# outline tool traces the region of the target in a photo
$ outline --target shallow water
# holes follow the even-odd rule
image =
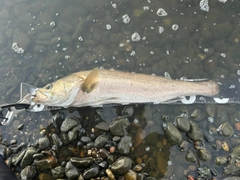
[[[76,1],[50,0],[39,1],[17,0],[1,0],[0,5],[0,74],[1,78],[0,85],[0,103],[16,102],[19,98],[19,84],[23,82],[39,87],[74,72],[101,67],[141,73],[161,75],[166,71],[174,78],[186,77],[191,78],[203,78],[216,79],[233,75],[237,76],[240,68],[239,53],[239,39],[240,19],[239,14],[240,2],[236,0],[229,0],[225,3],[217,0],[209,1],[209,12],[204,11],[199,7],[200,0],[180,0],[165,1],[149,0],[119,1],[115,0],[110,2],[106,0],[99,1],[87,0]],[[229,154],[223,150],[215,151],[210,144],[205,144],[213,157],[208,162],[190,163],[185,161],[186,152],[180,152],[179,147],[175,146],[170,147],[168,143],[163,151],[160,147],[165,140],[162,116],[168,116],[170,121],[174,121],[175,117],[186,111],[189,115],[196,109],[201,109],[203,116],[198,122],[201,129],[209,130],[212,126],[216,128],[224,122],[228,121],[234,129],[235,137],[224,137],[216,134],[216,139],[228,142],[230,150],[239,142],[239,132],[234,126],[239,120],[239,105],[215,105],[216,111],[213,124],[207,121],[208,116],[206,112],[207,105],[134,105],[134,115],[128,119],[132,122],[137,118],[141,123],[140,128],[130,129],[130,133],[134,138],[138,138],[142,141],[151,139],[149,135],[157,133],[156,147],[152,142],[145,142],[146,147],[150,147],[150,153],[146,153],[145,160],[149,174],[159,179],[162,177],[176,179],[185,178],[187,173],[196,175],[195,168],[205,165],[217,169],[220,178],[222,173],[222,167],[217,167],[214,163],[214,157]],[[20,142],[33,143],[42,136],[39,132],[51,123],[51,117],[55,112],[45,112],[37,113],[23,112],[8,126],[0,127],[4,138],[8,140],[16,139]],[[99,118],[108,122],[121,114],[121,107],[87,108],[74,109],[72,113],[64,111],[67,115],[71,116]],[[17,126],[24,122],[24,127],[22,131],[17,130]],[[17,47],[12,49],[13,42],[17,42]],[[188,148],[193,150],[193,144]],[[188,138],[182,133],[185,140]]]

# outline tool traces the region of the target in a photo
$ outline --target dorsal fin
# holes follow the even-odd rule
[[[94,90],[94,89],[96,86],[98,82],[98,68],[95,68],[86,78],[83,83],[81,89],[82,87],[82,91],[89,93]]]

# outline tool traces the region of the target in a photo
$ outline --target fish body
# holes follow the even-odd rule
[[[35,97],[31,100],[35,103],[51,106],[73,107],[92,106],[96,107],[106,104],[123,104],[123,105],[131,103],[166,103],[178,100],[185,96],[197,95],[213,97],[219,94],[219,87],[217,83],[213,81],[191,82],[170,79],[165,77],[141,74],[124,72],[114,70],[94,69],[95,70],[77,72],[56,81],[36,90]]]

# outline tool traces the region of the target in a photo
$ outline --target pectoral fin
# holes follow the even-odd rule
[[[93,91],[96,86],[98,82],[98,70],[96,67],[86,78],[83,83],[81,88],[83,92],[85,92],[89,93]]]

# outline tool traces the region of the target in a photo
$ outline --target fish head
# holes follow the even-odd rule
[[[50,83],[45,86],[41,88],[38,88],[35,92],[32,99],[32,102],[37,104],[41,104],[49,106],[60,106],[67,107],[73,100],[74,102],[74,97],[78,92],[80,88],[81,84],[83,80],[80,78],[74,78],[68,77],[70,78],[66,78],[60,79],[52,83]]]
[[[95,89],[98,82],[98,70],[96,67],[95,69],[87,74],[81,74],[75,73],[66,77],[49,84],[42,88],[38,88],[35,92],[32,99],[32,102],[37,104],[41,104],[49,106],[57,106],[68,107],[72,105],[79,93],[80,92],[85,94],[90,93]]]

